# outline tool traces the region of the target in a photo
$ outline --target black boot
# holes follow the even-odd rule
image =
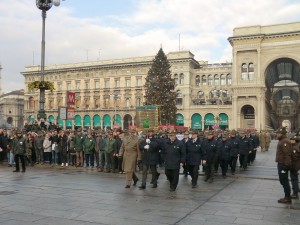
[[[285,197],[278,200],[278,203],[290,204],[291,202],[291,196],[289,195],[285,195]]]
[[[294,193],[291,195],[291,199],[299,199],[299,197],[298,193]]]

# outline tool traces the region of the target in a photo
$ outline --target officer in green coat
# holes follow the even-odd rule
[[[93,167],[94,165],[94,163],[92,157],[93,151],[95,147],[95,141],[93,137],[92,138],[92,134],[90,131],[85,139],[84,138],[83,147],[85,155],[86,167],[88,168],[89,166]]]
[[[12,150],[15,156],[15,161],[16,169],[12,172],[20,172],[19,164],[19,160],[21,161],[22,167],[22,172],[24,172],[26,171],[25,164],[25,157],[27,153],[28,149],[27,142],[25,138],[23,136],[21,131],[19,129],[16,134],[17,134],[12,143]]]
[[[81,129],[78,129],[76,134],[74,138],[74,146],[76,154],[76,167],[81,166],[85,165],[84,164],[83,153],[83,147],[84,139],[85,139],[83,134],[82,133]]]
[[[113,136],[113,132],[109,132],[108,135],[107,139],[105,141],[105,168],[104,172],[110,172],[114,173],[116,168],[115,167],[115,161],[114,156],[117,152],[117,143]]]

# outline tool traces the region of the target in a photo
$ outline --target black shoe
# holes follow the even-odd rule
[[[287,204],[291,203],[291,197],[285,197],[280,199],[279,198],[278,203],[282,203]]]
[[[137,180],[134,180],[133,186],[137,186],[136,185],[139,179],[135,179]]]
[[[299,199],[299,197],[298,193],[294,193],[291,195],[291,199]]]
[[[157,184],[153,184],[152,188],[157,188]]]
[[[23,173],[27,172],[25,171],[27,170],[22,170]]]
[[[173,192],[177,189],[172,188],[170,188],[170,192]]]
[[[146,189],[146,186],[143,186],[143,185],[138,188],[141,190]]]
[[[21,172],[19,170],[15,170],[12,172]]]
[[[198,186],[196,184],[192,184],[192,188],[196,188]]]
[[[157,181],[159,179],[160,173],[157,173]]]
[[[130,185],[126,185],[125,188],[130,188]]]
[[[225,179],[227,178],[226,175],[222,175],[222,178]]]
[[[206,183],[209,179],[209,177],[207,175],[204,180]]]

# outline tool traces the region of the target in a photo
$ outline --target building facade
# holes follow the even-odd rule
[[[232,48],[232,63],[209,64],[208,62],[195,60],[194,55],[189,51],[169,52],[167,56],[171,66],[172,75],[176,83],[177,100],[176,102],[178,110],[176,123],[194,129],[211,129],[218,126],[222,129],[255,128],[259,130],[277,127],[287,123],[291,130],[299,126],[300,113],[299,108],[299,95],[300,71],[299,67],[300,57],[300,22],[295,23],[279,24],[267,26],[255,26],[235,28],[233,32],[233,36],[228,38]],[[144,88],[145,78],[155,56],[69,64],[50,66],[45,67],[45,80],[54,82],[56,89],[53,93],[47,91],[45,108],[47,115],[48,121],[57,122],[62,126],[72,128],[76,126],[95,128],[96,127],[112,127],[115,123],[125,129],[135,124],[135,107],[143,105],[144,99]],[[25,78],[25,91],[24,112],[26,120],[35,120],[39,107],[39,91],[29,91],[26,85],[30,82],[40,80],[40,66],[27,66],[22,74]],[[75,107],[75,121],[62,121],[58,119],[58,108],[66,105],[66,91],[76,92]]]
[[[3,93],[0,97],[0,127],[16,127],[20,128],[23,127],[24,121],[24,90],[17,90],[4,94]]]

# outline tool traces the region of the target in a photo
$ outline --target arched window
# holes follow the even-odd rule
[[[213,85],[213,76],[212,75],[208,75],[208,85]]]
[[[248,75],[247,64],[245,63],[243,63],[241,69],[241,79],[244,80],[248,80]]]
[[[182,105],[182,101],[183,99],[182,98],[183,96],[181,91],[179,90],[177,90],[176,95],[177,93],[176,100],[176,105]]]
[[[35,108],[35,102],[33,97],[29,97],[29,108],[30,110],[34,110]]]
[[[251,80],[255,79],[254,78],[254,64],[253,63],[249,63],[248,68],[249,75],[248,79]]]
[[[179,84],[182,85],[184,84],[184,74],[181,73],[180,76],[179,80]]]
[[[204,92],[203,91],[199,91],[197,94],[198,99],[199,98],[203,98],[204,94]]]
[[[139,96],[136,100],[136,106],[141,106],[142,104],[141,98]]]
[[[227,74],[227,85],[231,85],[232,83],[232,78],[231,74]]]
[[[198,86],[199,86],[200,82],[200,76],[198,74],[195,79],[195,85]]]
[[[219,82],[220,80],[219,75],[216,74],[214,77],[214,84],[215,86],[219,86]]]
[[[222,75],[221,73],[220,80],[221,85],[226,85],[226,77],[223,73]]]
[[[207,82],[206,75],[202,75],[202,85],[207,85]]]
[[[128,97],[126,100],[126,107],[130,107],[130,99]]]
[[[178,86],[178,74],[174,74],[175,87],[177,84]]]

